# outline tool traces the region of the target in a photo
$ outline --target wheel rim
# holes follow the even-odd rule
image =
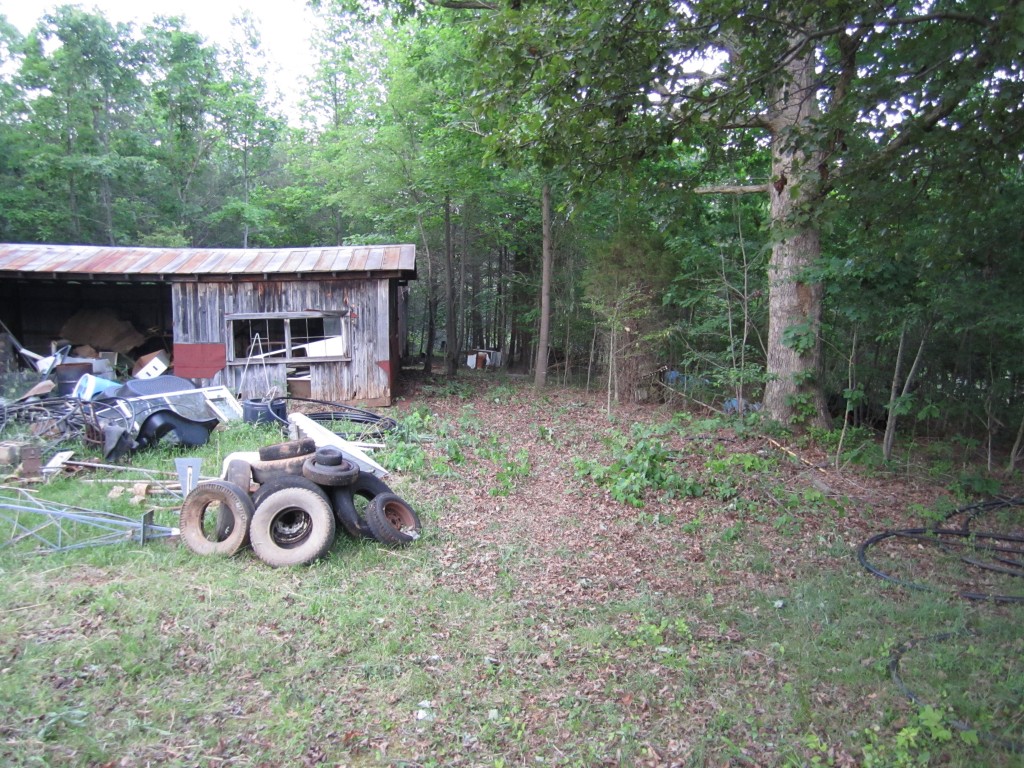
[[[392,501],[385,504],[383,512],[386,519],[396,530],[405,533],[416,531],[416,522],[414,516],[406,505],[397,501]]]
[[[307,539],[312,528],[312,519],[308,512],[297,507],[289,507],[278,512],[270,523],[270,535],[275,544],[282,548],[293,548]]]

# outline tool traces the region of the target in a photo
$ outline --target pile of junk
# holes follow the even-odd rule
[[[387,472],[361,451],[302,413],[289,414],[288,421],[301,438],[263,447],[255,452],[236,452],[225,457],[221,479],[200,482],[186,496],[180,512],[180,537],[187,547],[197,554],[231,556],[250,544],[257,557],[274,567],[308,564],[322,557],[333,544],[338,527],[355,539],[373,539],[393,548],[408,545],[421,536],[421,521],[412,506],[392,491],[383,479]]]
[[[180,528],[174,531],[188,548],[199,555],[233,555],[250,545],[258,558],[275,567],[307,564],[322,557],[331,547],[338,529],[355,538],[376,540],[388,546],[404,546],[420,538],[421,524],[416,511],[386,484],[387,470],[369,456],[365,443],[352,442],[330,427],[341,421],[357,424],[363,436],[369,431],[380,435],[396,426],[393,421],[350,406],[307,400],[311,404],[333,407],[328,411],[288,413],[287,402],[302,398],[268,397],[241,401],[225,386],[197,387],[189,380],[172,375],[158,356],[142,363],[127,380],[119,381],[100,359],[76,359],[63,348],[32,361],[36,369],[16,396],[0,398],[0,463],[19,463],[20,476],[46,478],[72,464],[65,443],[81,442],[100,451],[105,461],[114,462],[164,440],[186,447],[203,446],[219,424],[236,420],[279,423],[287,440],[225,457],[217,478],[201,478],[196,464],[187,474],[179,471]],[[31,434],[32,444],[2,440],[9,427],[19,434]],[[78,462],[79,466],[123,467]],[[18,448],[16,460],[6,455]]]

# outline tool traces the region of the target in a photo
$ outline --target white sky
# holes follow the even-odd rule
[[[0,0],[0,12],[24,35],[46,13],[61,5],[77,5],[88,11],[99,10],[110,22],[133,22],[140,27],[159,15],[184,17],[188,28],[223,47],[228,47],[232,36],[231,19],[248,10],[256,22],[270,67],[271,88],[277,88],[281,93],[285,110],[293,117],[296,103],[300,97],[301,78],[311,73],[313,66],[312,48],[308,40],[315,23],[315,17],[307,8],[304,0],[167,0],[85,0],[81,2],[52,0]]]

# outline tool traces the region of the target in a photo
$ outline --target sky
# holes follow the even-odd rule
[[[88,0],[82,2],[51,0],[0,0],[0,11],[23,35],[46,13],[60,5],[78,5],[88,11],[98,10],[111,22],[133,22],[141,26],[159,15],[185,17],[188,27],[212,42],[227,47],[231,39],[231,19],[247,9],[256,21],[271,70],[268,74],[272,85],[281,91],[286,112],[291,116],[300,95],[298,91],[301,78],[310,73],[313,67],[312,46],[307,41],[315,19],[303,0]]]

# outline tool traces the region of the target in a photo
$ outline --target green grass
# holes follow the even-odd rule
[[[983,738],[1021,739],[1024,710],[1020,607],[962,602],[941,593],[910,592],[882,582],[860,569],[835,523],[856,511],[783,491],[775,460],[738,447],[734,459],[720,452],[696,454],[695,462],[715,461],[716,482],[738,489],[730,501],[676,498],[640,511],[621,503],[614,524],[575,518],[557,524],[555,507],[523,508],[544,467],[536,456],[514,483],[462,481],[430,469],[451,447],[437,440],[425,446],[426,462],[394,478],[395,488],[414,502],[424,522],[424,538],[402,551],[340,537],[326,560],[302,569],[269,569],[248,552],[231,559],[201,558],[169,542],[121,545],[41,556],[0,551],[0,763],[6,765],[139,766],[304,765],[395,766],[872,765],[1017,766],[1021,758]],[[483,403],[473,420],[477,431],[462,441],[460,471],[496,471],[523,446],[493,439],[477,421],[489,417]],[[225,454],[280,439],[272,429],[232,426],[200,451],[206,473],[215,475]],[[64,480],[39,490],[50,498],[140,515],[141,508],[106,498],[109,487]],[[887,668],[892,651],[908,640],[968,629],[953,641],[919,644],[901,658],[902,679],[933,709],[919,709],[893,684]],[[515,509],[549,520],[562,532],[549,544],[516,534]],[[594,557],[628,559],[633,548],[603,549],[616,540],[635,548],[643,577],[613,579]],[[578,481],[564,468],[565,493],[576,510],[599,504],[601,491]],[[171,470],[178,451],[162,447],[133,459],[150,469]],[[976,734],[960,734],[953,721],[976,725]],[[449,422],[436,431],[458,436],[458,426]],[[479,527],[461,527],[475,514]]]

